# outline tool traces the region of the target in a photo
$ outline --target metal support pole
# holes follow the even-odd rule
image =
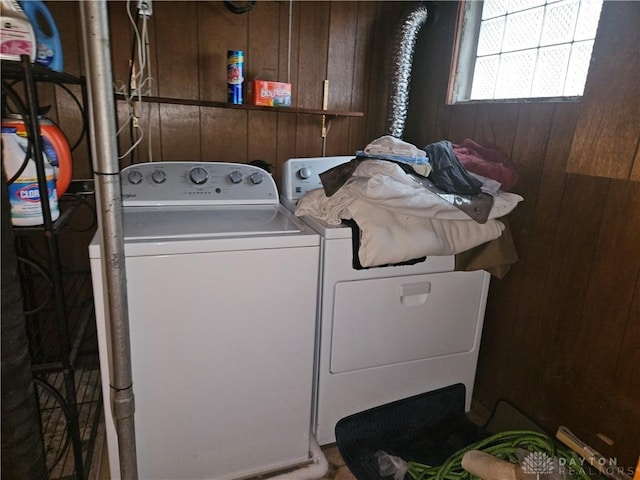
[[[103,269],[106,273],[106,298],[108,302],[108,320],[110,324],[111,353],[110,378],[112,407],[118,439],[120,472],[122,480],[134,480],[138,479],[134,417],[134,400],[132,378],[125,262],[124,255],[124,235],[115,118],[115,111],[112,81],[107,5],[106,0],[96,1],[79,1],[83,28],[83,36],[91,111],[89,128],[94,161],[94,176],[96,188]]]

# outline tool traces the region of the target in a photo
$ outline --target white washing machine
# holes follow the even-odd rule
[[[281,206],[275,182],[269,174],[251,165],[226,163],[164,162],[135,165],[122,170],[125,252],[139,478],[144,479],[236,479],[309,462],[314,340],[319,252],[319,235]],[[89,245],[94,289],[111,478],[120,479],[116,432],[108,397],[110,341],[99,235]]]
[[[335,441],[335,425],[341,418],[380,405],[457,383],[463,383],[466,388],[466,409],[470,408],[490,276],[486,271],[462,272],[454,271],[454,256],[432,256],[418,264],[364,269],[353,269],[352,229],[347,226],[332,226],[311,217],[300,217],[321,235],[320,291],[319,296],[314,421],[317,440],[322,445]],[[308,191],[322,187],[319,174],[338,164],[351,160],[353,156],[290,159],[285,163],[281,189],[281,202],[293,212],[298,200]]]

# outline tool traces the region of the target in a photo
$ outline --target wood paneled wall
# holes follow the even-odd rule
[[[491,280],[475,393],[476,398],[490,409],[499,398],[507,398],[554,433],[558,425],[565,425],[602,453],[616,458],[627,467],[635,466],[640,448],[640,247],[640,183],[565,173],[577,122],[582,121],[580,103],[510,103],[446,105],[446,96],[458,2],[440,2],[436,23],[421,32],[416,46],[409,115],[405,139],[419,146],[445,138],[457,143],[468,137],[486,145],[493,145],[508,153],[517,166],[521,178],[515,190],[525,198],[510,217],[520,260],[503,280]],[[596,85],[588,85],[586,92],[595,92],[603,110],[608,108],[606,91],[638,89],[634,85],[619,84],[616,77]],[[603,17],[611,17],[612,10],[629,8],[633,2],[605,2]],[[592,62],[630,62],[614,50]],[[637,30],[619,34],[637,53]],[[620,146],[632,156],[637,154],[637,135],[632,144]],[[611,447],[596,436],[600,433],[616,441]],[[636,123],[638,118],[617,118],[615,123]],[[582,115],[597,115],[598,108],[591,108]],[[623,158],[622,164],[633,163],[633,158]],[[620,115],[638,110],[626,107]],[[601,134],[613,137],[616,131],[605,131]],[[638,98],[629,97],[628,103],[638,102]],[[593,107],[593,97],[584,99]]]
[[[329,80],[328,110],[364,112],[364,117],[351,118],[339,117],[331,120],[325,146],[326,154],[352,154],[383,133],[386,102],[387,74],[393,42],[389,42],[404,6],[403,2],[294,2],[282,1],[259,1],[249,13],[239,15],[230,12],[221,1],[159,1],[153,3],[153,14],[149,22],[150,60],[152,75],[150,95],[182,99],[226,102],[226,53],[229,48],[245,51],[245,79],[252,79],[265,69],[275,73],[277,80],[292,82],[292,107],[322,109],[323,81]],[[170,104],[144,103],[138,106],[145,137],[136,152],[122,160],[122,166],[150,159],[168,161],[181,160],[246,162],[260,158],[273,166],[276,179],[280,178],[279,166],[287,159],[298,156],[321,156],[323,149],[320,116]],[[124,1],[110,1],[108,5],[113,76],[116,85],[127,83],[132,46],[133,32]],[[65,70],[75,73],[82,71],[81,35],[76,2],[50,2],[52,13],[64,29]],[[129,129],[125,128],[119,139],[120,151],[125,152],[131,144]],[[117,101],[118,119],[121,125],[128,117],[124,101]]]
[[[457,2],[440,2],[435,22],[421,32],[416,49],[405,139],[419,146],[442,139],[458,142],[467,137],[510,153],[522,177],[516,191],[526,198],[510,217],[520,259],[505,279],[491,281],[476,387],[476,398],[490,409],[498,398],[507,398],[552,431],[562,423],[606,455],[618,457],[620,464],[636,463],[640,439],[640,183],[565,173],[577,122],[582,121],[580,103],[446,105],[446,95],[457,7]],[[321,108],[323,79],[330,80],[329,109],[363,111],[365,117],[333,120],[326,144],[326,154],[350,154],[384,132],[390,55],[398,21],[408,3],[391,1],[319,2],[293,2],[290,69],[294,106]],[[156,1],[150,27],[154,94],[181,98],[226,101],[226,49],[245,49],[248,79],[264,69],[275,69],[280,80],[287,78],[289,2],[261,0],[248,15],[232,15],[220,1]],[[146,161],[149,151],[156,160],[268,161],[277,169],[289,157],[321,155],[320,118],[308,115],[154,104],[143,106],[143,126],[151,138],[150,146],[144,141],[134,161]],[[77,2],[48,2],[62,33],[66,71],[82,73],[83,55]],[[132,36],[123,1],[109,2],[114,80],[126,81]],[[75,109],[64,93],[45,93],[55,106],[51,114],[70,130],[77,129]],[[601,89],[627,88],[611,78]],[[610,447],[596,437],[600,432],[616,442]],[[606,60],[628,61],[611,51]],[[616,9],[619,2],[605,2],[605,9]],[[87,175],[79,160],[77,178]],[[121,141],[123,151],[131,142],[124,137]],[[636,39],[630,32],[621,39]],[[120,101],[119,116],[125,115]]]

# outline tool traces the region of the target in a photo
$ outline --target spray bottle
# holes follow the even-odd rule
[[[40,225],[44,223],[36,166],[33,158],[27,158],[29,140],[18,135],[15,126],[1,127],[2,141],[2,157],[5,174],[9,182],[16,177],[8,186],[8,190],[11,207],[11,221],[14,226],[29,226]],[[54,170],[45,154],[43,161],[47,186],[47,191],[52,220],[56,220],[60,215],[56,190]]]

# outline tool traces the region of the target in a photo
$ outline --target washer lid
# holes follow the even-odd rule
[[[150,240],[154,241],[171,239],[208,238],[224,237],[293,234],[300,233],[303,227],[289,215],[275,205],[228,206],[154,207],[128,207],[124,209],[124,224],[125,242],[129,240]]]
[[[319,248],[319,235],[285,209],[279,205],[259,205],[242,206],[140,207],[125,207],[123,211],[124,225],[124,253],[126,257],[222,252],[228,251],[306,247]],[[101,231],[97,230],[89,247],[90,258],[101,258]]]

